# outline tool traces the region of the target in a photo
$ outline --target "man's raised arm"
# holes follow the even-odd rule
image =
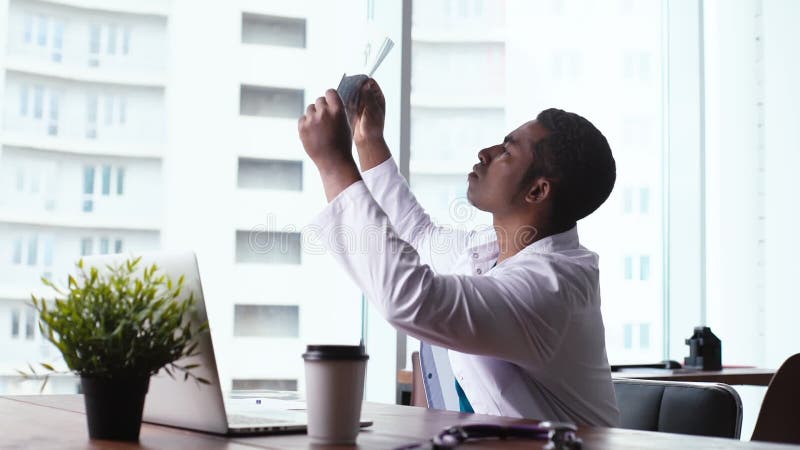
[[[383,209],[399,236],[417,250],[424,263],[432,265],[437,272],[447,272],[458,255],[468,244],[471,235],[463,231],[436,226],[412,193],[406,180],[400,173],[384,137],[385,99],[381,90],[376,81],[370,77],[362,86],[358,98],[360,103],[347,105],[351,112],[353,137],[356,146],[364,182],[378,205]]]

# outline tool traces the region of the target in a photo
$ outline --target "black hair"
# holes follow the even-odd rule
[[[572,223],[587,216],[596,210],[609,196],[614,186],[616,177],[616,165],[608,142],[601,132],[590,122],[580,115],[554,108],[543,110],[537,117],[537,121],[549,132],[544,138],[538,141],[534,147],[534,159],[533,168],[527,179],[532,180],[542,176],[553,180],[554,210],[555,217],[560,217],[567,223]]]

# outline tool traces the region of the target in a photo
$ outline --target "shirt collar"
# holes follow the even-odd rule
[[[561,233],[551,235],[536,241],[522,250],[522,252],[551,253],[567,250],[577,249],[580,245],[577,229],[577,224],[568,230]]]
[[[518,254],[525,253],[552,253],[566,250],[577,249],[580,245],[577,228],[577,224],[569,230],[540,239],[521,250]],[[490,237],[485,233],[479,233],[483,239],[477,239],[478,243],[469,248],[473,252],[477,251],[495,258],[499,255],[499,250],[496,235],[492,228]]]

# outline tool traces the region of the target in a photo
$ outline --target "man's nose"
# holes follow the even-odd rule
[[[492,160],[494,155],[492,151],[494,148],[502,146],[495,146],[491,147],[485,148],[478,152],[478,158],[482,165],[488,165],[491,160]]]

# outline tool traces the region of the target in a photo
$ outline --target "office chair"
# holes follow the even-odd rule
[[[800,444],[800,354],[795,354],[787,359],[774,375],[767,389],[757,420],[751,440],[756,441],[764,441],[785,443]]]
[[[624,428],[651,431],[732,438],[738,439],[741,431],[742,413],[742,402],[737,392],[729,385],[717,383],[674,382],[626,379],[613,379],[620,415],[619,427]]]

